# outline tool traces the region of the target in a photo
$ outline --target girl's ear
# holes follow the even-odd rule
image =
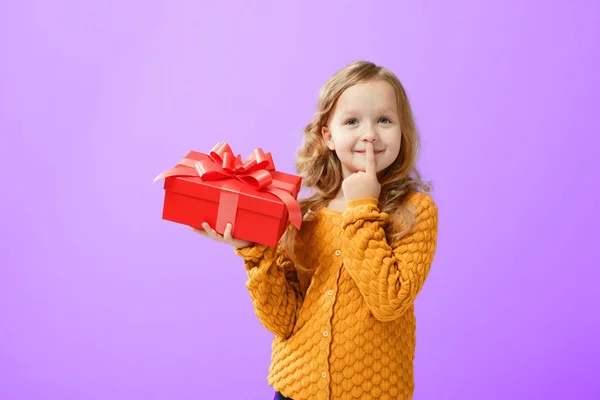
[[[335,150],[335,148],[330,130],[325,126],[324,125],[321,129],[321,133],[326,144],[329,149],[333,151]]]

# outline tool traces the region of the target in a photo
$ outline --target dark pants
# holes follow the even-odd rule
[[[291,400],[293,399],[283,396],[281,393],[277,392],[275,394],[274,400]]]

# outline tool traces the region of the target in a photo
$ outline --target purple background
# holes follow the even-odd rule
[[[341,66],[358,59],[370,59],[395,71],[407,87],[423,138],[422,172],[434,181],[440,213],[439,245],[432,272],[417,302],[418,332],[415,399],[600,399],[599,224],[599,88],[600,5],[594,1],[460,1],[316,2],[236,1],[206,2],[178,1],[82,2],[2,1],[0,13],[0,399],[207,399],[225,390],[240,398],[271,399],[272,391],[266,383],[271,337],[255,318],[245,284],[244,266],[228,247],[198,237],[183,226],[161,220],[162,185],[151,180],[191,149],[204,151],[225,139],[243,156],[258,145],[274,153],[278,169],[292,173],[294,154],[314,107],[319,87]]]

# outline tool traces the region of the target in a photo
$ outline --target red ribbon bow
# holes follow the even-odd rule
[[[296,200],[290,193],[293,189],[293,185],[278,181],[274,181],[271,172],[276,170],[270,153],[265,154],[261,148],[255,149],[246,160],[242,161],[241,156],[235,156],[229,145],[225,142],[219,142],[208,154],[208,158],[199,161],[185,158],[179,164],[191,168],[174,168],[158,175],[153,181],[174,176],[198,176],[204,181],[229,180],[239,180],[243,186],[248,186],[255,190],[263,191],[271,193],[282,200],[288,211],[289,221],[300,230],[302,218],[301,210]],[[237,195],[234,205],[226,205],[221,213],[221,203],[216,230],[224,229],[226,215],[235,221],[235,211],[237,207]],[[232,185],[232,189],[238,185]]]
[[[236,158],[227,142],[219,142],[209,153],[210,160],[204,160],[196,162],[194,166],[200,177],[207,181],[236,178],[256,190],[261,190],[271,185],[273,181],[272,176],[270,172],[275,170],[274,164],[270,153],[266,154],[259,148],[255,149],[243,163],[239,154]]]

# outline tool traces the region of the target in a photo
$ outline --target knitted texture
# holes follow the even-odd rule
[[[314,399],[411,399],[414,390],[413,369],[416,324],[413,304],[429,272],[436,246],[438,217],[437,208],[430,197],[421,193],[412,193],[407,201],[414,207],[416,220],[414,228],[396,243],[389,245],[382,226],[389,216],[379,210],[377,200],[368,198],[348,202],[345,213],[322,209],[315,221],[304,222],[297,240],[297,254],[303,266],[316,269],[310,277],[297,271],[291,261],[274,248],[258,245],[235,250],[244,260],[248,276],[247,286],[257,316],[262,324],[275,335],[272,345],[272,359],[268,377],[269,384],[284,395],[295,400]]]

